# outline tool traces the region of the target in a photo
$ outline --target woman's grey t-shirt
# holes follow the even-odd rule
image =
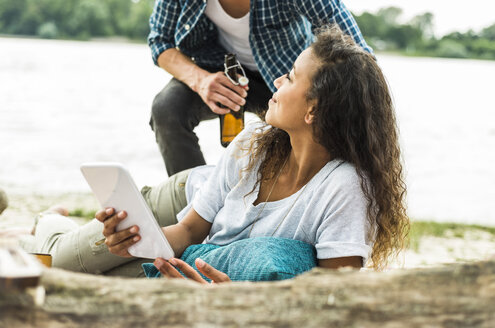
[[[218,245],[226,245],[238,240],[250,237],[269,236],[288,238],[304,241],[315,246],[318,259],[323,259],[352,256],[361,256],[365,264],[371,251],[370,228],[367,218],[367,202],[361,187],[361,181],[353,165],[339,160],[329,162],[302,188],[294,194],[281,200],[253,205],[258,196],[259,184],[254,188],[260,163],[256,163],[255,168],[248,172],[241,170],[247,166],[249,159],[248,149],[251,137],[256,128],[256,123],[246,127],[227,148],[216,167],[202,168],[198,180],[202,180],[204,176],[210,175],[195,194],[192,203],[177,216],[180,220],[191,205],[201,217],[213,224],[206,242]]]

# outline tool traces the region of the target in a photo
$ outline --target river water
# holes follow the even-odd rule
[[[89,161],[120,161],[128,167],[139,186],[146,184],[152,185],[166,178],[166,172],[148,123],[151,103],[154,96],[171,77],[152,65],[147,45],[103,42],[85,42],[0,38],[0,185],[10,193],[33,193],[88,192],[89,189],[79,171],[79,164]],[[495,225],[495,120],[494,89],[495,62],[487,61],[420,58],[411,58],[378,54],[378,59],[390,83],[396,106],[407,178],[409,213],[412,218]],[[197,130],[207,162],[214,165],[222,151],[218,138],[218,120],[201,123]]]

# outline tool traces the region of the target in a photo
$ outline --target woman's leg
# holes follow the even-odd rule
[[[52,255],[52,266],[73,271],[98,274],[129,261],[130,259],[119,257],[109,253],[107,248],[103,241],[104,238],[102,234],[103,224],[95,219],[86,224],[80,226],[71,219],[59,214],[53,214],[49,213],[41,216],[36,227],[34,251],[38,253],[48,253]]]
[[[68,218],[58,214],[44,214],[40,219],[37,225],[35,235],[35,252],[50,253],[53,258],[53,266],[73,271],[92,273],[102,273],[112,275],[122,275],[134,277],[142,276],[142,269],[140,265],[144,259],[118,257],[110,253],[104,242],[104,238],[102,234],[103,224],[95,219],[83,226],[79,226]],[[187,205],[185,194],[185,183],[189,174],[189,169],[170,177],[167,181],[155,187],[144,187],[142,191],[144,197],[151,209],[160,226],[165,226],[177,223],[176,214]]]
[[[187,205],[187,201],[185,191],[185,185],[191,169],[188,169],[171,176],[169,179],[156,186],[152,187],[146,186],[142,188],[141,192],[145,200],[150,207],[154,216],[161,227],[171,225],[177,223],[176,215]]]

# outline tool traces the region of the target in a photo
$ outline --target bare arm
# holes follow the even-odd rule
[[[202,243],[209,233],[211,228],[211,223],[205,220],[204,220],[192,207],[181,222],[171,226],[163,227],[162,229],[166,237],[173,249],[176,257],[180,257],[186,248],[191,245]]]
[[[160,67],[190,87],[194,91],[198,93],[200,81],[210,74],[208,71],[204,70],[198,66],[188,57],[175,48],[170,48],[161,53],[157,60],[159,67]]]
[[[362,267],[362,257],[358,256],[353,256],[349,257],[344,257],[318,260],[318,266],[320,267],[332,269],[337,269],[341,267],[350,267],[354,268],[359,269]]]
[[[222,72],[211,73],[199,67],[188,57],[175,48],[170,48],[161,53],[158,59],[158,65],[177,79],[189,86],[192,90],[199,94],[202,99],[210,108],[214,113],[221,114],[225,114],[232,110],[236,111],[240,109],[240,106],[244,105],[247,94],[246,90],[239,86],[235,86]],[[220,103],[229,108],[222,108],[217,105]]]

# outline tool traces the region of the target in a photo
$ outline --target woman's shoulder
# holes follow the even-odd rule
[[[351,211],[358,211],[364,208],[367,203],[367,198],[363,190],[361,177],[355,166],[351,163],[343,161],[340,161],[326,177],[321,183],[318,189],[312,194],[317,195],[324,195],[315,197],[314,200],[326,208],[326,213],[333,213],[336,211],[342,211],[345,209],[354,209]]]
[[[355,192],[357,190],[361,190],[361,185],[362,179],[354,164],[346,161],[340,160],[334,160],[327,165],[329,171],[327,176],[323,184],[326,189]]]

